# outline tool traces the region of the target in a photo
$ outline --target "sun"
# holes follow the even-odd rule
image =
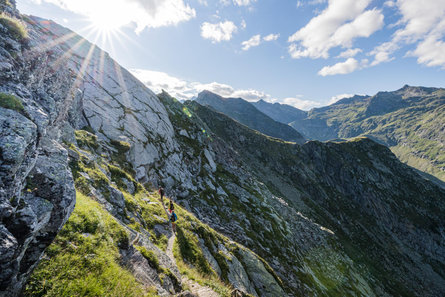
[[[124,25],[113,15],[115,14],[110,14],[106,12],[102,11],[103,12],[98,12],[88,18],[91,25],[92,29],[102,33],[112,33],[117,31]]]

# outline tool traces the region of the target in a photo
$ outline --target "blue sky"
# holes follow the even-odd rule
[[[105,43],[101,38],[96,42],[119,62],[156,92],[165,89],[179,99],[186,99],[196,95],[200,90],[208,89],[221,95],[241,97],[252,101],[263,99],[272,102],[281,102],[305,109],[325,105],[349,94],[367,94],[372,95],[381,90],[396,90],[405,84],[444,87],[445,79],[445,0],[399,0],[395,1],[373,0],[194,0],[16,0],[20,12],[51,19],[77,32],[92,41],[98,37],[111,36]]]

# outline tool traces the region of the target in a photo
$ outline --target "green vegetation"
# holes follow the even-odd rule
[[[46,255],[32,275],[25,289],[24,296],[52,296],[56,297],[69,296],[147,296],[143,286],[135,280],[132,274],[119,265],[119,249],[128,245],[128,234],[111,215],[103,209],[101,205],[78,191],[76,206],[74,211],[70,218],[56,238],[46,251]]]
[[[445,124],[445,89],[431,89],[419,87],[405,87],[404,89],[394,92],[383,92],[371,97],[363,97],[338,103],[330,106],[313,110],[307,117],[290,124],[297,129],[303,128],[308,137],[324,141],[325,140],[341,138],[348,139],[360,136],[367,136],[391,148],[398,158],[409,165],[417,169],[433,175],[445,182],[445,154],[442,153],[445,137],[442,129]],[[423,93],[417,97],[411,93]]]
[[[21,113],[25,112],[24,111],[24,108],[22,103],[20,99],[15,96],[10,94],[0,93],[0,107],[17,111]],[[1,21],[1,17],[0,19]]]
[[[28,37],[28,33],[26,25],[24,22],[18,19],[3,12],[3,13],[0,14],[0,24],[8,29],[9,34],[15,39],[19,41],[23,41],[27,39]]]
[[[209,274],[205,274],[189,264],[186,263],[182,257],[182,253],[180,250],[179,244],[176,240],[173,249],[173,253],[175,257],[178,268],[181,274],[198,283],[203,286],[207,286],[211,288],[223,297],[230,297],[230,294],[233,289],[223,282],[217,277],[215,273]]]
[[[154,252],[150,250],[148,250],[144,247],[142,246],[138,246],[135,248],[137,248],[148,262],[151,267],[159,271],[160,269],[159,261]]]
[[[185,229],[178,227],[177,230],[177,241],[181,257],[183,259],[189,263],[197,267],[198,271],[204,274],[208,275],[215,274],[215,273],[212,269],[209,264],[206,260],[201,249],[198,245],[198,241],[195,235],[191,232]]]
[[[81,148],[94,151],[98,149],[99,146],[97,136],[85,130],[76,130],[75,133],[75,137],[78,144],[80,148]]]

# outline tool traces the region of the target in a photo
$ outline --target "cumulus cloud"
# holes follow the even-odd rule
[[[305,110],[309,110],[315,107],[320,107],[322,104],[319,102],[314,101],[310,100],[306,100],[302,98],[304,96],[300,95],[295,96],[297,97],[291,97],[285,98],[278,102],[285,104],[290,105],[299,109]]]
[[[308,24],[290,36],[288,40],[291,44],[288,49],[291,57],[296,59],[305,57],[316,58],[328,58],[330,49],[338,47],[350,48],[356,38],[363,37],[368,37],[378,30],[383,27],[383,15],[380,10],[376,9],[366,10],[372,0],[330,0],[327,8],[318,15],[310,20]]]
[[[281,34],[270,34],[264,37],[263,38],[264,41],[273,41],[278,39],[280,35]]]
[[[384,4],[391,7],[397,7],[401,15],[401,18],[396,25],[402,27],[394,32],[391,40],[383,43],[375,47],[369,54],[375,57],[371,65],[376,65],[385,62],[391,61],[394,53],[405,45],[415,44],[416,48],[408,52],[406,56],[412,56],[417,57],[418,63],[428,66],[436,66],[445,67],[445,59],[443,54],[444,46],[443,38],[445,37],[445,1],[427,0],[420,1],[414,0],[399,0],[395,1],[388,1]]]
[[[272,40],[277,40],[279,36],[279,34],[270,34],[262,38],[260,34],[252,36],[249,40],[248,40],[241,42],[242,47],[243,45],[242,50],[246,51],[253,47],[259,46],[262,42],[262,41],[267,42],[274,41]]]
[[[93,21],[99,18],[104,18],[105,15],[108,20],[113,20],[113,25],[117,27],[126,25],[132,23],[136,24],[135,32],[139,33],[144,29],[164,26],[175,25],[183,21],[186,21],[196,16],[196,11],[188,5],[185,4],[183,0],[115,0],[111,1],[107,0],[35,0],[33,1],[51,3],[62,8],[87,17]]]
[[[229,5],[231,3],[238,6],[248,6],[254,2],[256,2],[256,0],[224,0],[220,0],[220,2],[224,5]]]
[[[159,93],[163,90],[167,91],[173,96],[181,100],[186,100],[191,98],[196,95],[196,91],[193,84],[181,79],[171,76],[166,73],[157,71],[153,71],[141,69],[131,69],[130,72],[149,88],[156,93]]]
[[[260,45],[261,40],[261,36],[258,34],[253,36],[248,40],[242,42],[242,50],[246,51],[252,47],[254,47]]]
[[[130,72],[148,87],[156,93],[159,93],[164,90],[174,97],[180,100],[188,100],[198,95],[198,93],[204,90],[210,91],[224,97],[242,98],[248,101],[254,102],[261,99],[273,103],[281,103],[291,105],[298,108],[307,110],[314,107],[318,107],[322,105],[321,103],[309,100],[305,100],[302,95],[280,99],[271,96],[271,95],[259,90],[251,89],[236,89],[229,85],[217,82],[205,83],[187,81],[170,75],[163,72],[140,69],[131,69]]]
[[[331,66],[326,66],[321,69],[318,73],[319,75],[324,76],[340,74],[347,74],[359,69],[360,65],[358,61],[357,60],[353,58],[349,58],[344,62],[340,62],[335,64]]]
[[[353,48],[355,49],[349,49],[340,53],[337,57],[338,58],[348,58],[356,56],[357,54],[362,52],[362,49],[358,48]]]
[[[201,35],[203,38],[212,40],[213,43],[224,41],[229,41],[232,37],[232,36],[237,30],[237,26],[233,22],[229,21],[225,21],[223,22],[215,23],[215,24],[204,22],[201,26]]]
[[[342,99],[346,98],[350,98],[354,96],[354,94],[350,94],[344,93],[346,94],[341,94],[334,96],[332,96],[328,103],[328,105],[334,104],[335,103]]]

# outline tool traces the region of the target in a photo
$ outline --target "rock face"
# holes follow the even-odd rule
[[[29,46],[16,40],[10,35],[8,27],[0,26],[0,93],[14,95],[15,100],[19,100],[24,108],[14,109],[0,107],[0,296],[14,296],[21,290],[29,275],[37,264],[44,250],[52,241],[73,210],[75,202],[75,192],[71,171],[68,166],[68,153],[60,144],[61,125],[68,117],[62,112],[67,104],[67,89],[62,85],[71,80],[70,73],[61,71],[56,77],[46,63],[46,56],[39,53],[29,53]],[[18,14],[14,7],[8,5],[7,12]]]
[[[74,33],[50,21],[30,17],[26,19],[29,38],[19,42],[9,35],[9,28],[0,26],[0,47],[0,93],[17,103],[15,107],[2,102],[0,109],[0,151],[1,155],[0,172],[0,296],[16,296],[22,291],[28,278],[41,259],[44,251],[52,242],[73,210],[76,196],[74,180],[78,191],[89,196],[81,202],[98,201],[107,214],[100,209],[90,209],[111,222],[118,222],[120,232],[127,233],[128,241],[118,237],[117,245],[109,246],[119,249],[120,263],[146,288],[155,287],[158,295],[165,296],[181,292],[181,277],[173,259],[153,243],[156,239],[152,234],[151,223],[168,230],[168,220],[162,217],[163,211],[153,216],[148,209],[159,211],[159,205],[148,198],[151,194],[143,190],[145,184],[148,188],[163,184],[169,196],[187,197],[203,184],[214,186],[209,178],[195,178],[203,165],[210,173],[218,170],[213,150],[205,150],[198,162],[193,156],[185,155],[166,109],[157,96],[114,61],[107,54]],[[233,271],[231,261],[223,262],[216,247],[227,249],[228,240],[222,237],[203,244],[210,257],[217,257],[216,262]],[[64,234],[55,245],[62,244],[79,247],[78,238],[97,236],[86,229],[80,234]],[[199,144],[207,142],[206,136],[192,130],[184,130],[181,137],[191,138]],[[192,236],[207,238],[208,231],[198,234],[194,228],[201,223],[195,219],[193,225],[183,227]],[[40,280],[37,275],[24,294],[31,296]],[[257,295],[256,290],[263,290],[250,284],[247,273],[244,282],[249,284],[248,290]],[[13,6],[4,7],[18,19],[22,18]],[[228,256],[243,270],[242,263],[228,250]],[[48,278],[46,290],[55,289]],[[220,277],[224,272],[210,272],[215,277]],[[68,228],[80,228],[74,221]],[[51,254],[57,262],[57,254],[51,249]],[[45,256],[45,265],[53,260]],[[75,218],[84,215],[80,209]],[[163,236],[171,236],[167,230]],[[105,229],[112,233],[117,230]],[[263,271],[270,277],[271,272]],[[85,255],[86,259],[95,255]],[[232,248],[239,249],[236,243]]]

